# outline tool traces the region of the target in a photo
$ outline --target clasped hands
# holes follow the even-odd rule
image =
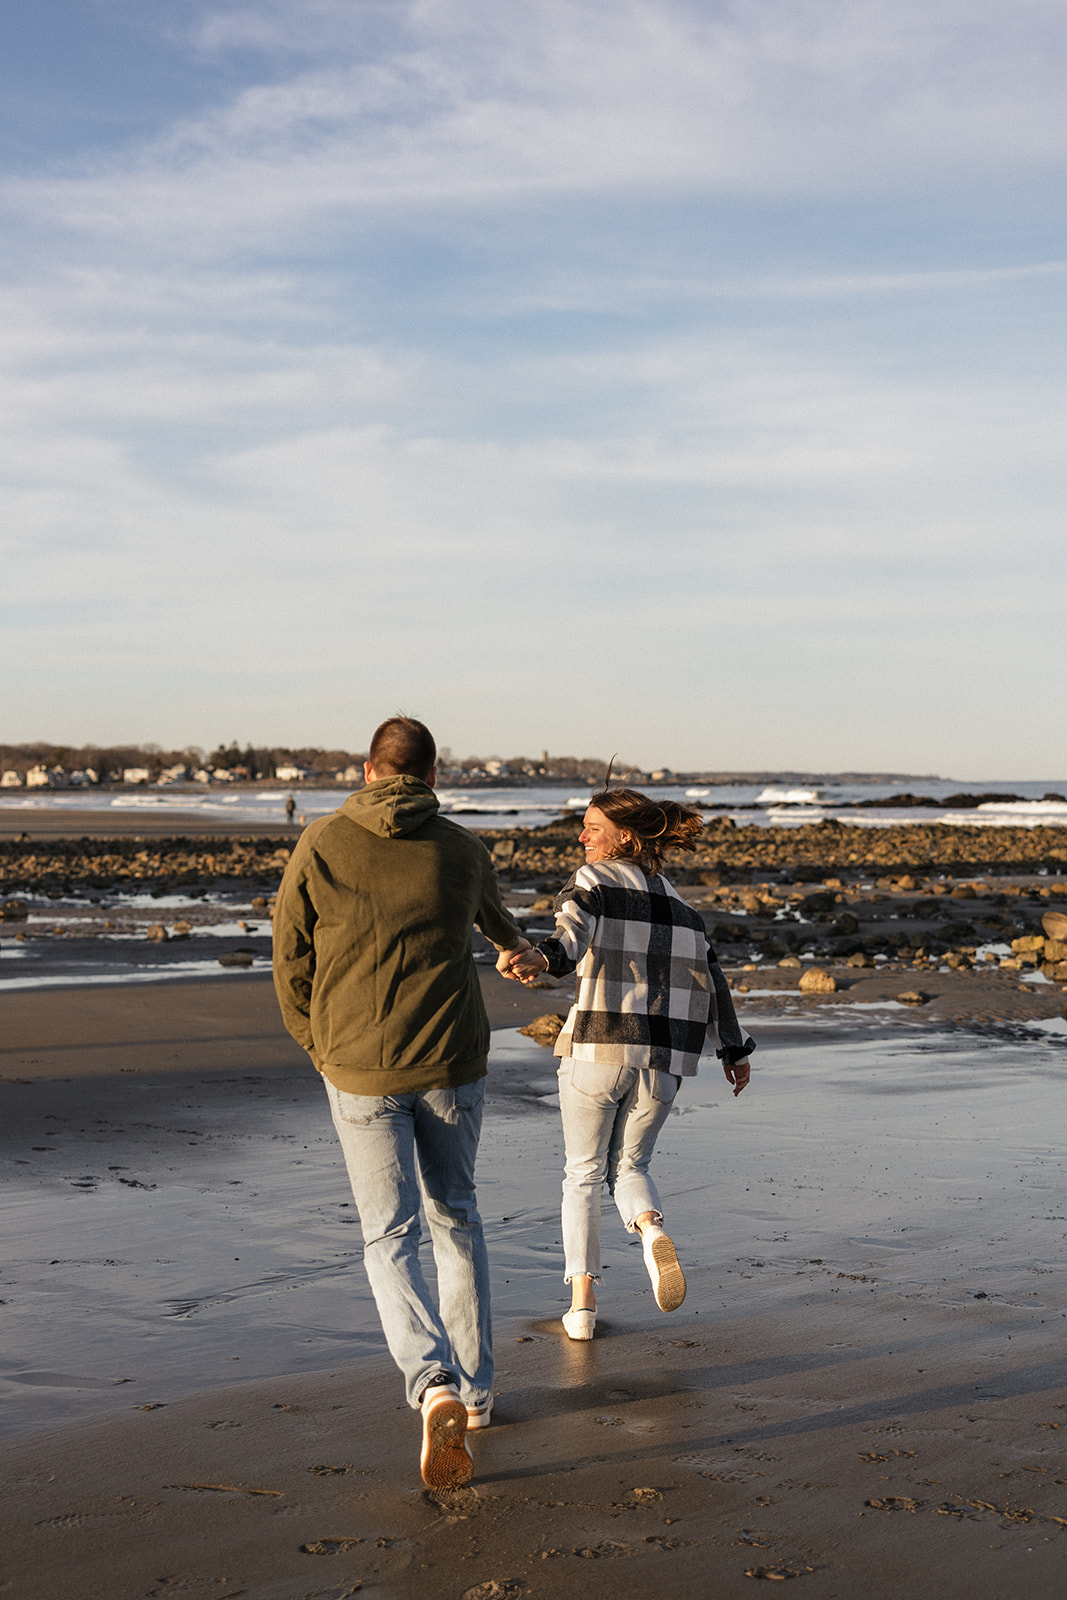
[[[497,970],[506,978],[527,984],[531,983],[546,972],[548,967],[547,958],[532,946],[529,941],[522,939],[520,943],[512,949],[499,952],[496,964]]]

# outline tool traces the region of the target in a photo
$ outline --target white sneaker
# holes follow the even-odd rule
[[[494,1397],[491,1393],[480,1405],[467,1405],[465,1409],[467,1414],[467,1430],[487,1428],[490,1424],[494,1401]]]
[[[645,1262],[659,1308],[666,1313],[675,1310],[685,1301],[686,1283],[673,1242],[659,1225],[653,1223],[642,1231],[642,1247]]]
[[[565,1313],[562,1318],[563,1327],[569,1338],[575,1341],[584,1341],[593,1339],[597,1313],[595,1308],[577,1308]]]
[[[451,1489],[466,1483],[473,1474],[473,1463],[466,1437],[467,1411],[454,1384],[438,1384],[425,1389],[422,1399],[423,1433],[421,1472],[424,1483],[433,1489]]]

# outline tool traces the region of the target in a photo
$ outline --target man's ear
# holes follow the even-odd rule
[[[370,783],[376,781],[376,777],[374,769],[369,760],[364,762],[363,767],[365,782]]]
[[[429,787],[435,788],[437,780],[437,768],[436,763],[431,768],[425,780]]]

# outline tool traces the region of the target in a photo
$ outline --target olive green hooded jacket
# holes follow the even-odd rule
[[[472,931],[475,924],[498,949],[515,948],[522,935],[503,905],[489,853],[474,834],[441,815],[434,790],[417,778],[397,776],[376,780],[348,798],[340,810],[309,825],[301,835],[283,877],[274,912],[274,979],[285,1027],[309,1053],[315,1066],[341,1091],[376,1096],[455,1086],[483,1077],[487,1069],[489,1026],[472,954]]]

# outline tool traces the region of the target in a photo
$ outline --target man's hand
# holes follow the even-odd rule
[[[499,951],[496,963],[497,970],[504,976],[510,978],[518,977],[510,970],[513,961],[526,952],[532,949],[531,942],[521,936],[519,943],[511,949]]]
[[[548,970],[548,961],[544,954],[526,942],[524,948],[519,948],[507,953],[507,963],[506,970],[498,961],[498,967],[506,977],[528,984],[534,982]]]
[[[750,1058],[745,1058],[731,1065],[724,1064],[724,1072],[727,1079],[733,1086],[733,1094],[736,1098],[747,1086],[750,1080]]]

